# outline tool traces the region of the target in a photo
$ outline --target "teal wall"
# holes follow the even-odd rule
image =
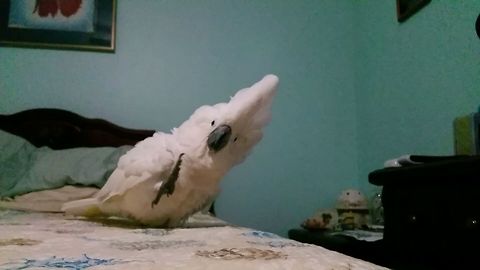
[[[395,8],[395,1],[372,0],[355,2],[356,35],[357,43],[355,50],[355,83],[357,106],[357,120],[360,185],[366,190],[375,189],[366,181],[368,172],[380,168],[385,160],[405,154],[450,155],[454,153],[453,144],[453,118],[476,111],[480,102],[480,41],[475,32],[475,21],[480,12],[480,1],[464,1],[434,0],[419,12],[405,22],[400,24],[396,21]]]
[[[156,1],[152,0],[132,1],[118,0],[117,51],[113,54],[51,50],[8,48],[0,48],[0,113],[11,113],[32,107],[55,107],[68,109],[90,117],[100,117],[128,127],[147,128],[167,131],[188,117],[195,107],[225,100],[238,89],[249,85],[269,72],[280,76],[281,84],[273,109],[273,121],[266,131],[265,137],[246,162],[233,169],[222,183],[222,192],[217,201],[218,216],[234,223],[283,234],[321,207],[330,207],[341,190],[352,186],[370,192],[373,188],[367,181],[368,172],[381,167],[384,160],[407,153],[426,154],[453,154],[452,121],[454,117],[474,111],[480,102],[480,41],[474,32],[474,22],[480,11],[480,1],[432,1],[427,7],[403,24],[396,23],[395,0],[337,1]]]
[[[317,208],[331,206],[341,189],[358,185],[356,119],[354,79],[354,4],[350,1],[159,1],[153,0],[131,1],[118,0],[117,49],[115,54],[35,49],[0,48],[0,113],[10,113],[34,107],[54,107],[68,109],[89,117],[100,117],[128,127],[157,129],[167,131],[187,118],[196,107],[225,100],[237,90],[249,85],[268,73],[275,73],[280,77],[281,85],[274,104],[273,121],[266,131],[264,139],[246,162],[233,169],[222,183],[222,192],[217,202],[218,216],[232,222],[285,235],[288,229],[296,226]]]

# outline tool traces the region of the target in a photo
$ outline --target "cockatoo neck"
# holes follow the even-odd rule
[[[184,153],[184,162],[188,162],[188,167],[191,174],[195,174],[198,172],[202,172],[202,174],[208,173],[212,181],[219,181],[224,176],[231,166],[229,166],[227,158],[222,158],[219,153],[213,153],[207,146],[206,139],[196,144],[185,144],[179,145],[177,150],[179,153]]]

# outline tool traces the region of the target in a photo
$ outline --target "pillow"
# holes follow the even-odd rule
[[[12,188],[23,173],[22,168],[26,168],[29,164],[29,160],[27,157],[34,151],[35,147],[23,138],[14,135],[0,130],[0,196],[2,196],[5,191]]]
[[[26,140],[18,136],[2,131],[0,131],[0,196],[5,197],[9,197],[35,191],[58,188],[67,185],[78,185],[102,187],[117,165],[118,159],[129,150],[133,147],[131,146],[113,147],[99,147],[89,148],[85,147],[60,150],[53,150],[47,147],[43,147],[37,148]]]

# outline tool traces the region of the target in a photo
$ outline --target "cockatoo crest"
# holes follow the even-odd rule
[[[271,106],[278,82],[278,78],[274,75],[267,75],[260,81],[248,88],[240,90],[232,97],[228,103],[219,103],[211,106],[205,105],[200,107],[191,115],[189,119],[176,128],[172,129],[172,133],[176,138],[179,143],[189,147],[195,148],[199,155],[207,155],[214,164],[222,164],[228,168],[243,161],[255,144],[261,140],[263,134],[262,128],[268,124],[271,118]],[[208,147],[208,140],[212,134],[222,128],[225,129],[222,134],[218,135],[220,140],[224,139],[221,149],[216,150]]]

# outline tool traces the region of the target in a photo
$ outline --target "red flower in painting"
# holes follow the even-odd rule
[[[58,0],[59,4],[61,13],[66,17],[68,17],[76,13],[79,9],[81,5],[82,1],[83,0]]]
[[[37,0],[35,6],[33,13],[37,12],[38,11],[39,16],[42,17],[46,17],[51,14],[54,18],[58,10],[57,0]]]
[[[50,15],[53,17],[55,17],[59,9],[62,15],[66,17],[69,17],[77,12],[81,6],[82,0],[36,0],[35,7],[33,13],[38,12],[39,17],[46,17]]]

